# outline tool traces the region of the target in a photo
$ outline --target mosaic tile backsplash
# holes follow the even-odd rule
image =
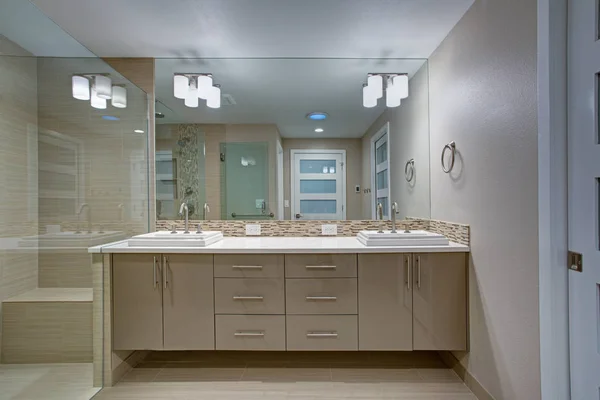
[[[245,229],[246,224],[261,224],[261,236],[308,237],[322,236],[321,231],[321,224],[336,224],[338,237],[349,237],[356,236],[359,231],[367,230],[391,229],[391,221],[356,220],[340,221],[291,221],[287,220],[273,221],[237,221],[215,220],[203,221],[196,220],[189,221],[190,231],[200,224],[203,230],[214,231],[222,231],[225,236],[234,237],[241,237],[246,236]],[[410,218],[396,222],[399,228],[407,227],[413,230],[426,230],[442,234],[452,241],[460,244],[469,245],[470,241],[470,229],[468,225],[434,220],[414,218]],[[173,225],[178,229],[183,229],[185,223],[181,220],[169,221],[157,221],[156,230],[171,230]]]

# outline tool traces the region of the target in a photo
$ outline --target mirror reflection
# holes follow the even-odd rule
[[[178,220],[181,203],[188,205],[189,219],[256,220],[353,220],[376,219],[380,213],[387,220],[395,208],[399,217],[430,217],[428,78],[427,61],[421,59],[162,59],[156,61],[156,217],[160,220]]]

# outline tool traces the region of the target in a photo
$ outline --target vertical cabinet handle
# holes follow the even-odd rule
[[[420,256],[416,256],[417,272],[417,286],[419,290],[421,287],[421,263]]]
[[[410,291],[411,289],[411,256],[409,255],[405,257],[406,265],[406,280],[407,290]]]
[[[158,280],[157,279],[157,258],[155,255],[153,258],[153,286],[155,290],[157,287]]]
[[[164,289],[168,289],[169,285],[169,278],[170,264],[169,257],[167,256],[163,256],[164,282]]]

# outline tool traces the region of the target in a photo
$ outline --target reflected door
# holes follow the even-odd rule
[[[291,150],[291,169],[292,219],[301,220],[340,220],[345,219],[345,174],[344,170],[345,160],[345,151],[341,150]]]
[[[372,138],[372,179],[374,189],[373,194],[374,201],[372,211],[373,219],[378,219],[377,214],[377,208],[378,204],[382,205],[384,218],[389,218],[391,205],[390,198],[389,156],[388,130],[387,126]]]

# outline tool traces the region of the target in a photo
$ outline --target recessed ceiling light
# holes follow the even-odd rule
[[[144,132],[144,131],[139,129],[135,129],[134,132],[134,133],[143,134]]]
[[[320,121],[324,120],[328,118],[328,114],[323,112],[312,112],[306,115],[307,120],[308,119],[316,121]]]
[[[317,128],[316,127],[315,132],[320,133],[324,131],[324,129],[322,128]]]
[[[107,115],[103,115],[102,118],[102,119],[110,121],[119,121],[120,119],[119,117]]]

